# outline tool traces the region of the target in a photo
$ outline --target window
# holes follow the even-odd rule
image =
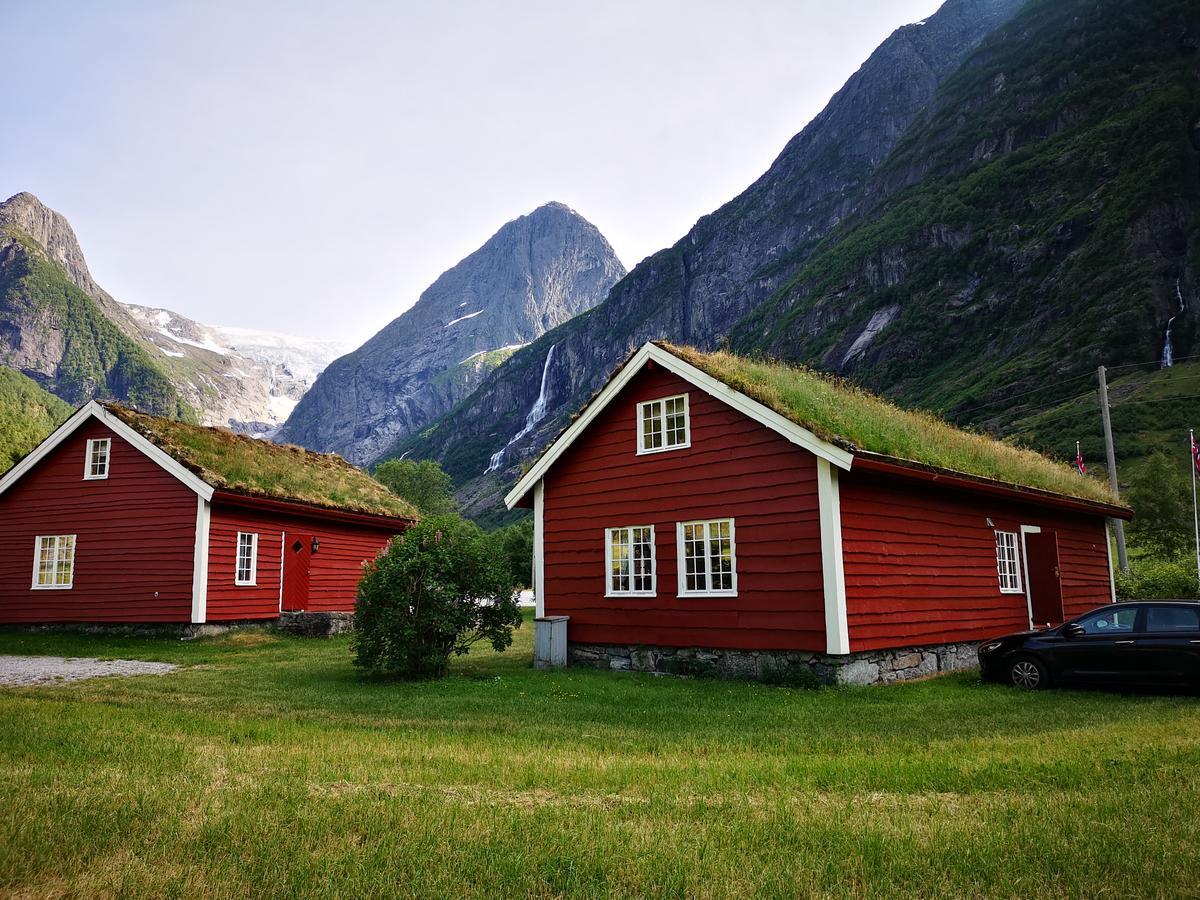
[[[1094,612],[1077,620],[1086,635],[1128,634],[1133,632],[1137,612],[1136,608],[1125,608],[1115,607]]]
[[[638,454],[659,452],[690,446],[690,430],[688,410],[688,397],[686,394],[638,404]]]
[[[654,526],[633,526],[627,527],[606,529],[606,561],[607,581],[606,596],[654,596],[656,591],[655,574]]]
[[[73,582],[73,563],[76,540],[76,535],[58,535],[56,536],[38,536],[35,540],[35,550],[32,589],[71,589]]]
[[[1018,536],[1016,532],[995,531],[996,545],[997,568],[1001,593],[1022,593],[1022,588],[1017,546]]]
[[[238,532],[235,580],[236,585],[248,585],[252,586],[256,584],[257,551],[258,533],[246,533]]]
[[[1200,603],[1194,607],[1152,606],[1147,608],[1146,632],[1172,633],[1179,632],[1200,632]]]
[[[678,527],[679,596],[736,596],[737,587],[734,536],[734,522],[731,518],[711,521],[680,523]]]
[[[87,445],[84,476],[85,480],[93,480],[106,479],[108,475],[110,448],[111,442],[109,438],[89,439]]]

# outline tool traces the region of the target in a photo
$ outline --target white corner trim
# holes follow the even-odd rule
[[[534,487],[534,525],[533,548],[533,575],[535,599],[535,614],[538,618],[545,616],[545,577],[544,554],[544,499],[545,489],[543,480],[539,480]]]
[[[193,624],[202,624],[206,622],[211,510],[209,501],[197,495],[197,509],[193,571],[191,619]]]
[[[1105,517],[1105,543],[1109,574],[1110,598],[1110,602],[1117,603],[1115,581],[1115,573],[1112,556],[1111,527],[1111,520]]]
[[[95,418],[205,500],[210,500],[215,489],[95,401],[89,401],[74,414],[44,441],[0,479],[0,495],[8,489],[51,452],[90,419]]]
[[[834,655],[845,655],[850,653],[846,587],[845,581],[838,473],[829,460],[819,457],[816,461],[820,524],[827,653]]]
[[[792,443],[810,451],[841,469],[849,470],[854,459],[851,453],[826,441],[751,398],[731,388],[692,365],[651,343],[646,343],[590,403],[581,414],[543,454],[505,497],[505,504],[510,509],[540,481],[549,469],[636,375],[652,360],[690,383],[776,432]]]

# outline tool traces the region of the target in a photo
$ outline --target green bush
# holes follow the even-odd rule
[[[457,506],[453,494],[453,484],[451,478],[436,461],[428,460],[391,459],[379,464],[373,473],[375,478],[393,492],[414,504],[423,516],[437,516],[456,512]]]
[[[1200,584],[1198,580],[1195,558],[1183,557],[1177,560],[1145,559],[1131,561],[1130,573],[1116,572],[1116,591],[1119,600],[1165,599],[1200,599]]]
[[[477,641],[487,641],[498,652],[512,644],[512,628],[520,625],[521,617],[512,588],[514,582],[498,539],[456,515],[428,518],[393,540],[385,552],[367,565],[358,591],[353,648],[356,664],[372,674],[411,678],[439,677],[446,672],[451,655],[466,654]]]

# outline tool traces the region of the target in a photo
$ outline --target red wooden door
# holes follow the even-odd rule
[[[286,533],[284,543],[284,553],[282,599],[282,610],[300,611],[307,608],[309,593],[309,571],[312,552],[312,534]]]
[[[1037,627],[1048,623],[1057,625],[1063,621],[1063,606],[1057,538],[1057,532],[1045,531],[1038,533],[1025,533],[1026,564],[1028,573],[1030,602],[1032,623]]]

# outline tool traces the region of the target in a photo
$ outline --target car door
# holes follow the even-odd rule
[[[1116,604],[1087,614],[1073,621],[1083,630],[1074,636],[1068,633],[1069,623],[1058,631],[1059,638],[1050,652],[1056,675],[1065,680],[1109,684],[1134,679],[1137,666],[1135,629],[1139,607]]]
[[[1147,606],[1143,632],[1137,636],[1138,673],[1146,683],[1181,686],[1200,683],[1200,605],[1162,604]]]

